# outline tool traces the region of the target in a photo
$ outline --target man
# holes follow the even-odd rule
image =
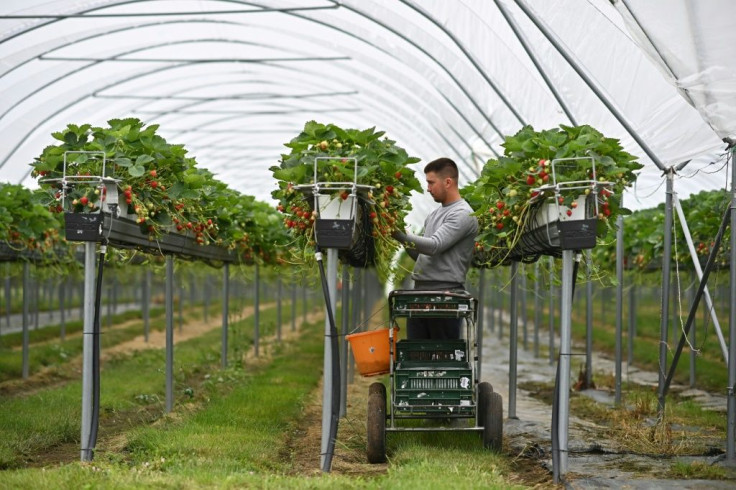
[[[457,165],[450,158],[440,158],[427,164],[424,169],[428,191],[441,206],[428,215],[425,221],[423,237],[396,231],[393,236],[400,242],[411,245],[406,248],[408,254],[416,261],[412,275],[416,290],[464,290],[466,277],[471,261],[478,224],[471,207],[459,194]],[[420,319],[410,317],[407,322],[407,339],[459,339],[462,319],[454,318]]]

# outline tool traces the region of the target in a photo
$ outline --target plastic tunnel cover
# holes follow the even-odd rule
[[[241,0],[103,0],[87,1],[7,0],[0,5],[0,115],[0,180],[34,186],[27,164],[51,141],[50,133],[70,123],[104,124],[107,119],[132,116],[161,125],[161,133],[172,142],[184,144],[200,163],[235,188],[267,202],[275,185],[267,168],[276,163],[286,143],[311,119],[359,128],[376,126],[424,162],[448,155],[461,165],[461,184],[475,178],[486,159],[502,151],[502,138],[529,123],[539,130],[571,122],[508,22],[513,22],[565,106],[579,124],[591,124],[608,136],[620,138],[625,148],[646,163],[636,187],[624,198],[627,208],[650,207],[665,200],[662,172],[535,23],[541,24],[665,167],[691,161],[677,177],[676,188],[680,195],[726,186],[722,138],[734,136],[734,85],[736,61],[727,51],[736,42],[736,32],[728,23],[726,0],[700,2],[631,0],[492,1],[282,0],[248,2]],[[419,224],[434,204],[427,196],[416,196],[410,223]],[[660,22],[664,8],[673,22]]]

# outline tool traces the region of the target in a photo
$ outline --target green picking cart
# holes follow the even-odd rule
[[[373,383],[369,389],[367,421],[367,455],[370,463],[381,463],[386,461],[386,433],[407,431],[476,431],[481,433],[484,447],[499,451],[502,443],[502,396],[494,392],[490,382],[480,382],[476,377],[481,362],[477,348],[478,340],[476,327],[477,313],[477,300],[466,291],[438,291],[396,290],[389,293],[390,325],[396,328],[398,318],[464,318],[466,339],[454,340],[420,340],[404,339],[397,342],[394,336],[395,328],[389,328],[389,398],[383,383]],[[410,419],[438,419],[439,423],[409,426],[401,422]],[[456,419],[467,419],[464,425],[452,422]],[[472,419],[472,426],[467,420]]]

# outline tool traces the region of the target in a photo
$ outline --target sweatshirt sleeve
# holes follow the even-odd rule
[[[431,256],[442,253],[453,246],[456,243],[468,235],[475,234],[477,230],[477,223],[474,217],[469,214],[463,212],[450,214],[436,231],[431,236],[425,237],[415,235],[407,233],[403,241],[413,243],[417,252],[422,254]]]

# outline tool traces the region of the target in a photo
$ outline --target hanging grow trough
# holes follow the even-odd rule
[[[611,187],[611,182],[598,182],[596,178],[595,161],[592,157],[578,157],[552,160],[552,183],[536,189],[538,197],[532,206],[531,217],[526,224],[518,246],[524,254],[559,255],[562,250],[581,250],[594,248],[596,244],[598,212],[598,195],[601,189]],[[558,181],[558,171],[573,167],[577,170],[586,162],[590,162],[590,179],[580,180]],[[563,197],[575,196],[570,206],[563,204]]]
[[[295,188],[312,197],[311,205],[317,213],[315,221],[315,238],[317,245],[321,248],[332,248],[342,250],[352,249],[359,234],[356,223],[360,216],[358,212],[358,199],[367,199],[367,195],[374,187],[357,183],[358,167],[356,158],[332,157],[316,157],[314,163],[314,184],[300,185]],[[321,182],[317,181],[319,161],[335,160],[352,162],[355,170],[353,182]]]
[[[105,213],[117,217],[118,194],[117,190],[118,180],[106,175],[106,154],[101,151],[65,151],[63,157],[63,171],[61,179],[45,179],[45,182],[57,184],[61,188],[62,209],[64,209],[65,231],[65,238],[69,241],[97,242],[102,241],[104,217]],[[76,212],[67,206],[67,193],[78,187],[94,188],[99,191],[100,201],[98,209],[92,212]],[[101,161],[101,175],[70,175],[68,157],[71,155],[81,155],[87,159],[96,159]]]

